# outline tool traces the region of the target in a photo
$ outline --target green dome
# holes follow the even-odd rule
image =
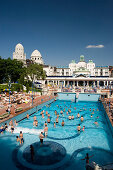
[[[84,55],[81,55],[80,58],[80,62],[84,62]]]

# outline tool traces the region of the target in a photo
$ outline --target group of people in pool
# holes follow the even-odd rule
[[[79,115],[81,114],[78,112],[76,116],[72,115],[71,114],[72,110],[72,106],[70,104],[70,108],[66,111],[68,107],[66,105],[65,107],[57,105],[57,108],[61,109],[60,110],[59,114],[55,109],[54,113],[56,117],[55,122],[54,120],[53,126],[56,127],[56,126],[59,122],[59,116],[61,119],[61,115],[60,117],[59,115],[60,112],[60,116],[61,114],[63,119],[65,113],[66,114],[68,115],[67,119],[70,120],[74,120],[75,118],[80,119],[81,123],[85,120],[84,119],[83,115]],[[46,111],[42,110],[40,114],[44,120],[44,116],[47,116],[47,121],[45,121],[44,126],[44,131],[40,133],[39,137],[40,139],[41,145],[43,142],[43,140],[46,136],[47,138],[48,132],[48,123],[49,125],[51,121],[51,117],[47,110]],[[15,132],[14,131],[15,126],[17,126],[18,125],[15,119],[13,124],[13,122],[12,119],[9,123],[9,125],[11,128],[11,133]],[[19,143],[22,144],[24,140],[23,139],[23,134],[21,130],[19,136],[16,136],[16,137],[17,142],[21,142]],[[6,130],[8,129],[8,126],[6,122],[5,125],[0,127],[0,132],[1,134]],[[33,120],[33,126],[38,127],[38,121],[36,115],[34,115]],[[85,130],[85,126],[81,127],[80,123],[79,125],[78,123],[77,128],[78,133],[80,133],[80,131],[84,131]],[[89,110],[91,113],[91,117],[92,119],[95,110],[90,108]],[[61,125],[62,127],[65,126],[65,122],[66,121],[62,120]],[[97,118],[95,122],[93,123],[98,126],[98,124],[97,120],[99,117],[100,116],[95,117]],[[29,119],[29,115],[27,112],[26,118]],[[81,111],[80,112],[82,112],[82,110],[88,110],[84,108],[79,110]],[[76,110],[76,107],[74,107],[74,110]],[[97,110],[98,112],[98,109]]]
[[[11,133],[15,132],[14,131],[15,126],[19,125],[18,124],[15,119],[13,124],[13,120],[11,119],[9,123],[9,125]],[[6,122],[4,126],[3,124],[0,128],[0,133],[3,134],[3,132],[7,131],[8,130],[8,126]]]

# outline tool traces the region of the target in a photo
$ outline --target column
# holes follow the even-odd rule
[[[76,81],[77,83],[77,88],[78,86],[78,81]]]
[[[65,88],[65,81],[64,79],[63,85]]]
[[[97,81],[97,87],[99,87],[99,81]]]
[[[95,88],[95,81],[93,81],[93,84]]]
[[[83,85],[85,88],[85,81],[83,81]]]

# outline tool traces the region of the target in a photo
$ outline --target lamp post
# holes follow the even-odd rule
[[[111,82],[109,85],[109,114],[110,112],[110,103],[111,91]]]
[[[33,81],[32,83],[32,107],[33,105]]]
[[[9,75],[9,80],[8,84],[9,90],[9,105],[10,103],[10,94],[11,82],[10,76]]]

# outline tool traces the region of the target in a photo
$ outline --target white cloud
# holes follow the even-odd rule
[[[85,47],[87,48],[104,48],[104,45],[89,45],[87,46]]]

